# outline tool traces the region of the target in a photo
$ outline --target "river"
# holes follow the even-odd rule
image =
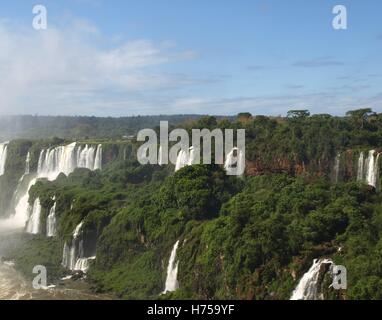
[[[114,298],[110,296],[102,294],[96,294],[91,291],[89,285],[83,280],[61,280],[56,283],[55,286],[49,286],[48,288],[36,290],[32,287],[32,282],[27,280],[15,267],[14,263],[9,261],[3,261],[2,256],[11,246],[13,251],[17,248],[19,237],[14,232],[10,233],[0,229],[0,300],[110,300]]]

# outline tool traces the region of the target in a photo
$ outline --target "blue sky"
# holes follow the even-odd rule
[[[347,1],[315,0],[131,0],[39,0],[2,1],[0,15],[0,69],[4,75],[0,81],[0,113],[5,114],[32,114],[118,116],[144,114],[168,114],[184,113],[235,114],[246,110],[254,114],[283,115],[290,109],[307,108],[313,113],[328,113],[340,115],[351,109],[368,107],[382,113],[382,67],[381,60],[382,38],[382,4],[380,0]],[[48,12],[48,30],[37,31],[32,28],[32,7],[37,4],[45,5]],[[332,28],[332,8],[338,4],[345,5],[348,12],[348,29],[339,31]]]

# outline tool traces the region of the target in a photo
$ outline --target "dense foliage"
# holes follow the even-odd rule
[[[350,113],[345,119],[326,115],[310,116],[309,112],[295,110],[290,112],[287,118],[274,119],[242,113],[235,121],[219,120],[213,117],[204,117],[193,123],[184,124],[184,128],[245,128],[247,132],[247,159],[264,169],[256,172],[257,176],[228,177],[220,165],[197,165],[186,167],[174,174],[172,166],[142,166],[130,157],[126,160],[118,157],[102,171],[77,170],[68,177],[61,175],[55,182],[41,181],[32,188],[30,202],[39,197],[43,206],[43,224],[55,197],[59,223],[58,238],[49,244],[41,235],[28,240],[27,247],[15,258],[21,264],[29,266],[43,262],[52,268],[53,275],[61,275],[66,272],[61,268],[59,259],[64,242],[68,241],[79,222],[83,221],[86,232],[97,234],[97,260],[92,264],[87,278],[98,292],[109,292],[126,299],[152,298],[217,299],[288,299],[301,277],[310,267],[314,258],[329,257],[348,269],[348,290],[341,292],[326,288],[324,297],[332,299],[382,299],[382,195],[373,188],[351,180],[332,184],[328,174],[336,153],[342,150],[375,148],[382,143],[382,117],[366,109]],[[170,253],[174,244],[179,239],[180,243],[178,251],[180,289],[175,292],[162,295]],[[302,175],[291,174],[281,160],[311,167]],[[324,173],[317,175],[314,167]]]

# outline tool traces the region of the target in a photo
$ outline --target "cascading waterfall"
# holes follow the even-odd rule
[[[91,260],[95,260],[96,258],[94,255],[93,257],[87,258],[78,258],[75,265],[74,271],[81,271],[85,273],[89,270],[89,265]]]
[[[8,146],[8,142],[5,142],[0,144],[0,176],[2,176],[4,174],[5,170],[5,165],[7,157]]]
[[[361,152],[359,158],[358,163],[357,180],[357,181],[362,182],[364,178],[364,152]]]
[[[364,154],[362,151],[359,158],[358,163],[357,181],[364,182],[371,186],[377,188],[379,183],[379,163],[380,153],[378,153],[374,150],[370,150],[367,158],[364,160]]]
[[[75,268],[76,263],[77,259],[77,245],[78,241],[77,241],[80,234],[81,229],[83,225],[83,221],[81,223],[77,225],[73,233],[72,238],[72,243],[73,244],[69,245],[66,243],[64,244],[63,255],[63,260],[62,265],[66,268],[70,270],[74,270]]]
[[[40,221],[42,208],[41,205],[39,198],[38,197],[35,201],[31,211],[33,211],[32,212],[27,223],[26,232],[29,233],[34,234],[38,234],[40,230]]]
[[[31,156],[29,151],[27,154],[25,166],[25,170],[24,175],[26,175],[30,174],[30,164]]]
[[[50,210],[50,212],[47,218],[47,222],[46,229],[47,237],[54,237],[56,234],[56,201]]]
[[[315,259],[312,266],[307,273],[304,274],[293,293],[290,300],[323,300],[323,294],[319,292],[320,278],[322,279],[322,271],[323,273],[322,267],[325,265],[333,265],[333,261],[329,259]]]
[[[100,143],[97,148],[94,164],[94,170],[101,170],[102,168],[103,157],[102,156],[102,146]]]
[[[195,151],[193,146],[191,146],[188,151],[184,150],[183,149],[179,151],[175,167],[175,172],[183,168],[184,167],[194,164],[195,160]]]
[[[375,157],[374,159],[375,150],[371,150],[370,152],[369,150],[369,155],[367,159],[367,163],[366,180],[369,185],[376,186],[376,183],[374,182],[375,172],[374,173],[375,165]]]
[[[67,175],[71,173],[77,168],[86,168],[92,170],[102,169],[102,144],[95,147],[87,145],[85,146],[77,146],[77,142],[71,144],[42,150],[39,156],[37,174],[30,182],[25,192],[21,195],[16,203],[15,210],[15,214],[13,218],[13,224],[22,227],[28,219],[28,208],[29,192],[32,186],[40,179],[44,178],[53,181],[57,178],[60,173]],[[26,161],[26,171],[29,170],[30,154]]]
[[[338,183],[339,179],[340,163],[341,157],[341,153],[338,153],[335,159],[334,170],[334,179],[335,183]]]
[[[89,270],[89,264],[91,260],[95,260],[96,258],[95,256],[89,257],[84,257],[83,239],[81,237],[83,222],[81,222],[75,229],[73,233],[71,246],[66,243],[64,244],[63,253],[63,257],[62,266],[72,271],[81,271],[85,273]]]
[[[177,278],[179,261],[176,261],[177,249],[178,251],[179,243],[179,239],[175,244],[172,250],[169,261],[167,271],[167,276],[165,286],[165,290],[164,288],[163,294],[165,294],[169,292],[173,292],[177,290],[179,288],[179,284]]]
[[[225,164],[224,167],[228,174],[231,175],[237,175],[237,173],[244,173],[245,169],[245,160],[243,154],[243,152],[237,148],[233,148],[231,152],[226,156]],[[236,152],[236,157],[235,155]]]

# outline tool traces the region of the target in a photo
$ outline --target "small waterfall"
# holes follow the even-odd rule
[[[378,183],[379,167],[379,160],[380,154],[376,155],[376,151],[374,150],[370,150],[369,153],[367,160],[366,158],[366,163],[365,165],[366,169],[365,176],[365,180],[367,184],[377,188]]]
[[[175,244],[172,250],[169,261],[167,271],[167,276],[165,286],[165,290],[164,288],[163,294],[165,294],[169,292],[173,292],[177,290],[179,288],[179,284],[177,278],[179,261],[176,261],[176,257],[179,244],[179,239]]]
[[[242,151],[237,148],[233,148],[231,152],[226,156],[226,159],[224,167],[228,174],[231,175],[240,175],[244,174],[245,168],[245,161],[244,156]]]
[[[367,158],[364,160],[364,154],[362,151],[359,158],[358,163],[357,181],[364,182],[373,187],[378,188],[379,182],[379,165],[380,153],[376,154],[376,150],[370,150]]]
[[[94,166],[94,170],[101,170],[102,168],[103,157],[102,156],[102,144],[98,145],[96,154],[95,159]]]
[[[47,237],[54,237],[56,234],[56,201],[50,210],[50,212],[47,218],[47,223],[46,227]]]
[[[30,174],[30,162],[31,158],[30,153],[29,151],[26,158],[25,166],[25,170],[24,175],[26,175]]]
[[[304,274],[293,293],[290,300],[323,300],[323,294],[319,292],[320,280],[322,280],[322,277],[324,270],[321,268],[325,265],[333,265],[332,261],[328,259],[315,259],[312,266],[307,273]]]
[[[375,170],[374,172],[375,166],[375,157],[374,159],[375,150],[371,150],[370,152],[369,150],[369,155],[366,161],[367,161],[367,165],[366,178],[367,183],[372,186],[376,187],[375,176]]]
[[[84,257],[83,239],[81,239],[83,222],[81,222],[75,229],[73,233],[71,246],[66,243],[64,244],[63,253],[63,257],[62,266],[72,271],[81,271],[85,273],[89,270],[89,262],[96,259],[96,256],[88,257]]]
[[[8,146],[8,142],[5,142],[0,144],[0,176],[2,176],[3,175],[5,171],[5,167],[7,156]]]
[[[91,261],[96,259],[95,255],[94,257],[86,258],[78,258],[75,265],[74,270],[75,271],[81,271],[85,273],[88,271],[90,262]]]
[[[42,209],[41,204],[39,199],[38,197],[35,201],[31,211],[31,214],[27,223],[26,232],[32,234],[38,234],[40,230],[40,226],[41,214]]]
[[[191,146],[188,151],[184,150],[183,149],[179,151],[177,158],[175,169],[175,173],[176,172],[184,167],[194,164],[195,160],[195,151],[193,146]]]
[[[338,153],[335,159],[334,170],[334,179],[335,183],[338,183],[339,179],[340,163],[341,157],[341,153]]]
[[[364,179],[364,152],[361,152],[359,158],[358,163],[357,180],[357,181],[362,182]]]

